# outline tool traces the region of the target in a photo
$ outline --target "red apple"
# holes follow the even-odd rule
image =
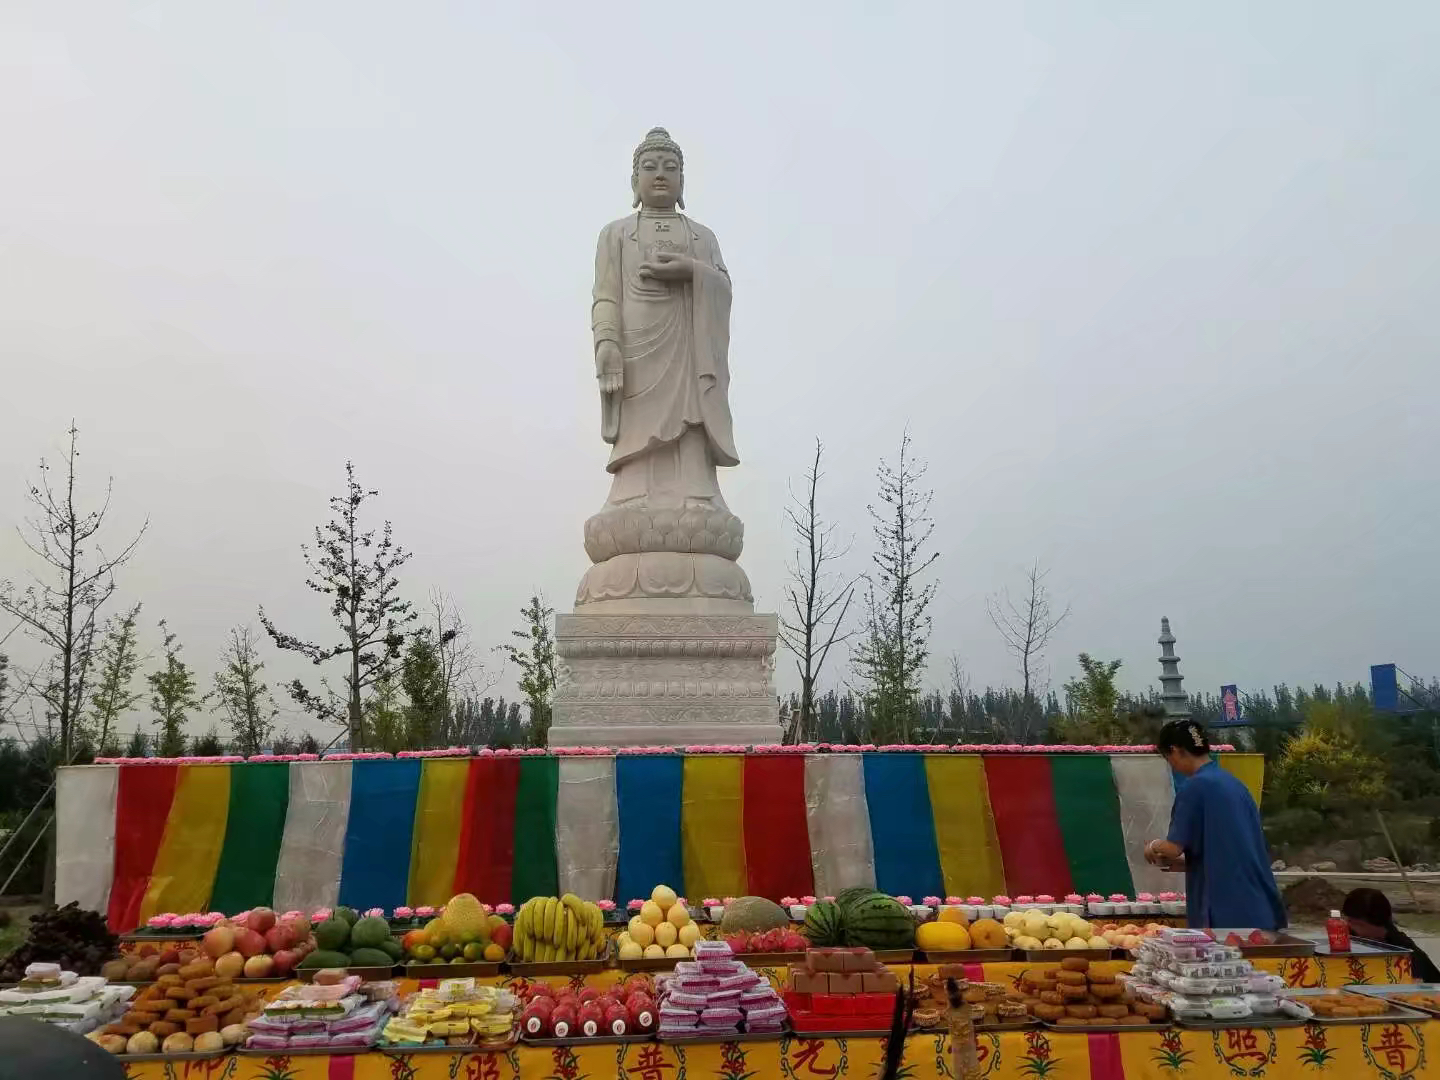
[[[280,977],[288,976],[294,969],[302,958],[300,954],[289,949],[276,952],[273,957],[275,976]]]
[[[513,940],[513,928],[509,923],[496,927],[491,932],[491,941],[498,945],[508,953],[511,947]]]
[[[272,927],[276,925],[277,919],[276,913],[268,907],[258,907],[251,910],[247,921],[247,927],[263,935]]]
[[[237,932],[235,936],[235,950],[241,953],[243,957],[250,958],[264,952],[266,948],[266,941],[259,933],[247,928]]]
[[[613,1005],[604,1012],[603,1017],[604,1027],[612,1034],[618,1036],[626,1034],[628,1027],[628,1018],[626,1008],[617,1003]]]
[[[275,953],[292,948],[296,940],[293,930],[288,926],[278,923],[263,934],[269,951]]]
[[[202,948],[207,956],[215,960],[236,948],[236,932],[226,927],[217,926],[206,933],[202,939]]]
[[[273,957],[263,954],[258,954],[248,958],[245,963],[243,969],[246,978],[266,978],[272,976],[276,965]]]
[[[551,1025],[554,1037],[562,1039],[568,1037],[577,1024],[577,1014],[574,1008],[566,1004],[559,1004],[553,1010],[551,1016]]]
[[[604,1014],[593,1000],[582,1005],[577,1015],[579,1030],[585,1037],[594,1037],[599,1033],[604,1022]]]

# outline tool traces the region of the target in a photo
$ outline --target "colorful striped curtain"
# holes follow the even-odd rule
[[[240,910],[262,903],[279,908],[437,906],[464,890],[492,904],[566,892],[625,903],[664,882],[696,903],[711,897],[832,895],[849,886],[867,886],[920,900],[924,896],[1159,891],[1173,882],[1143,861],[1143,843],[1166,832],[1173,792],[1169,769],[1155,755],[1082,753],[922,753],[884,752],[445,757],[246,764],[156,763],[74,767],[60,770],[57,817],[57,898],[107,912],[112,928],[128,931],[161,911]],[[1220,763],[1258,794],[1263,781],[1263,758],[1226,752]]]

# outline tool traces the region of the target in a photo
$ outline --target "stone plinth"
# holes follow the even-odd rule
[[[779,617],[773,614],[640,614],[580,613],[557,617],[558,681],[548,742],[553,746],[605,746],[780,743],[781,733],[773,676]]]

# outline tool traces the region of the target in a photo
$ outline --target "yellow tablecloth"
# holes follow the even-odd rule
[[[1287,1080],[1421,1080],[1440,1077],[1432,1023],[1412,1025],[1314,1026],[1273,1030],[1261,1028],[1208,1032],[1153,1028],[1121,1035],[1060,1034],[1042,1031],[981,1035],[982,1075],[991,1080],[1223,1080],[1272,1077]],[[675,1046],[652,1043],[545,1048],[519,1047],[504,1054],[390,1056],[376,1053],[347,1057],[227,1057],[208,1062],[127,1064],[132,1080],[527,1080],[839,1080],[846,1077],[869,1079],[877,1077],[885,1043],[878,1039],[791,1039],[784,1041]],[[947,1036],[918,1034],[908,1039],[902,1074],[907,1080],[953,1078]]]

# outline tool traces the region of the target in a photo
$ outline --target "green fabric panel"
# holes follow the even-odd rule
[[[1134,888],[1126,856],[1120,818],[1119,801],[1108,754],[1078,753],[1071,755],[1054,755],[1050,758],[1054,799],[1074,889],[1081,894],[1095,892],[1104,895],[1119,892],[1131,897]]]
[[[558,757],[521,757],[515,808],[514,835],[514,858],[511,889],[513,903],[517,906],[534,896],[558,896],[558,875],[555,840],[558,787]]]
[[[212,892],[211,909],[227,914],[237,914],[257,906],[270,906],[273,901],[276,868],[281,848],[288,806],[289,766],[283,763],[231,764],[228,814],[225,837]]]

